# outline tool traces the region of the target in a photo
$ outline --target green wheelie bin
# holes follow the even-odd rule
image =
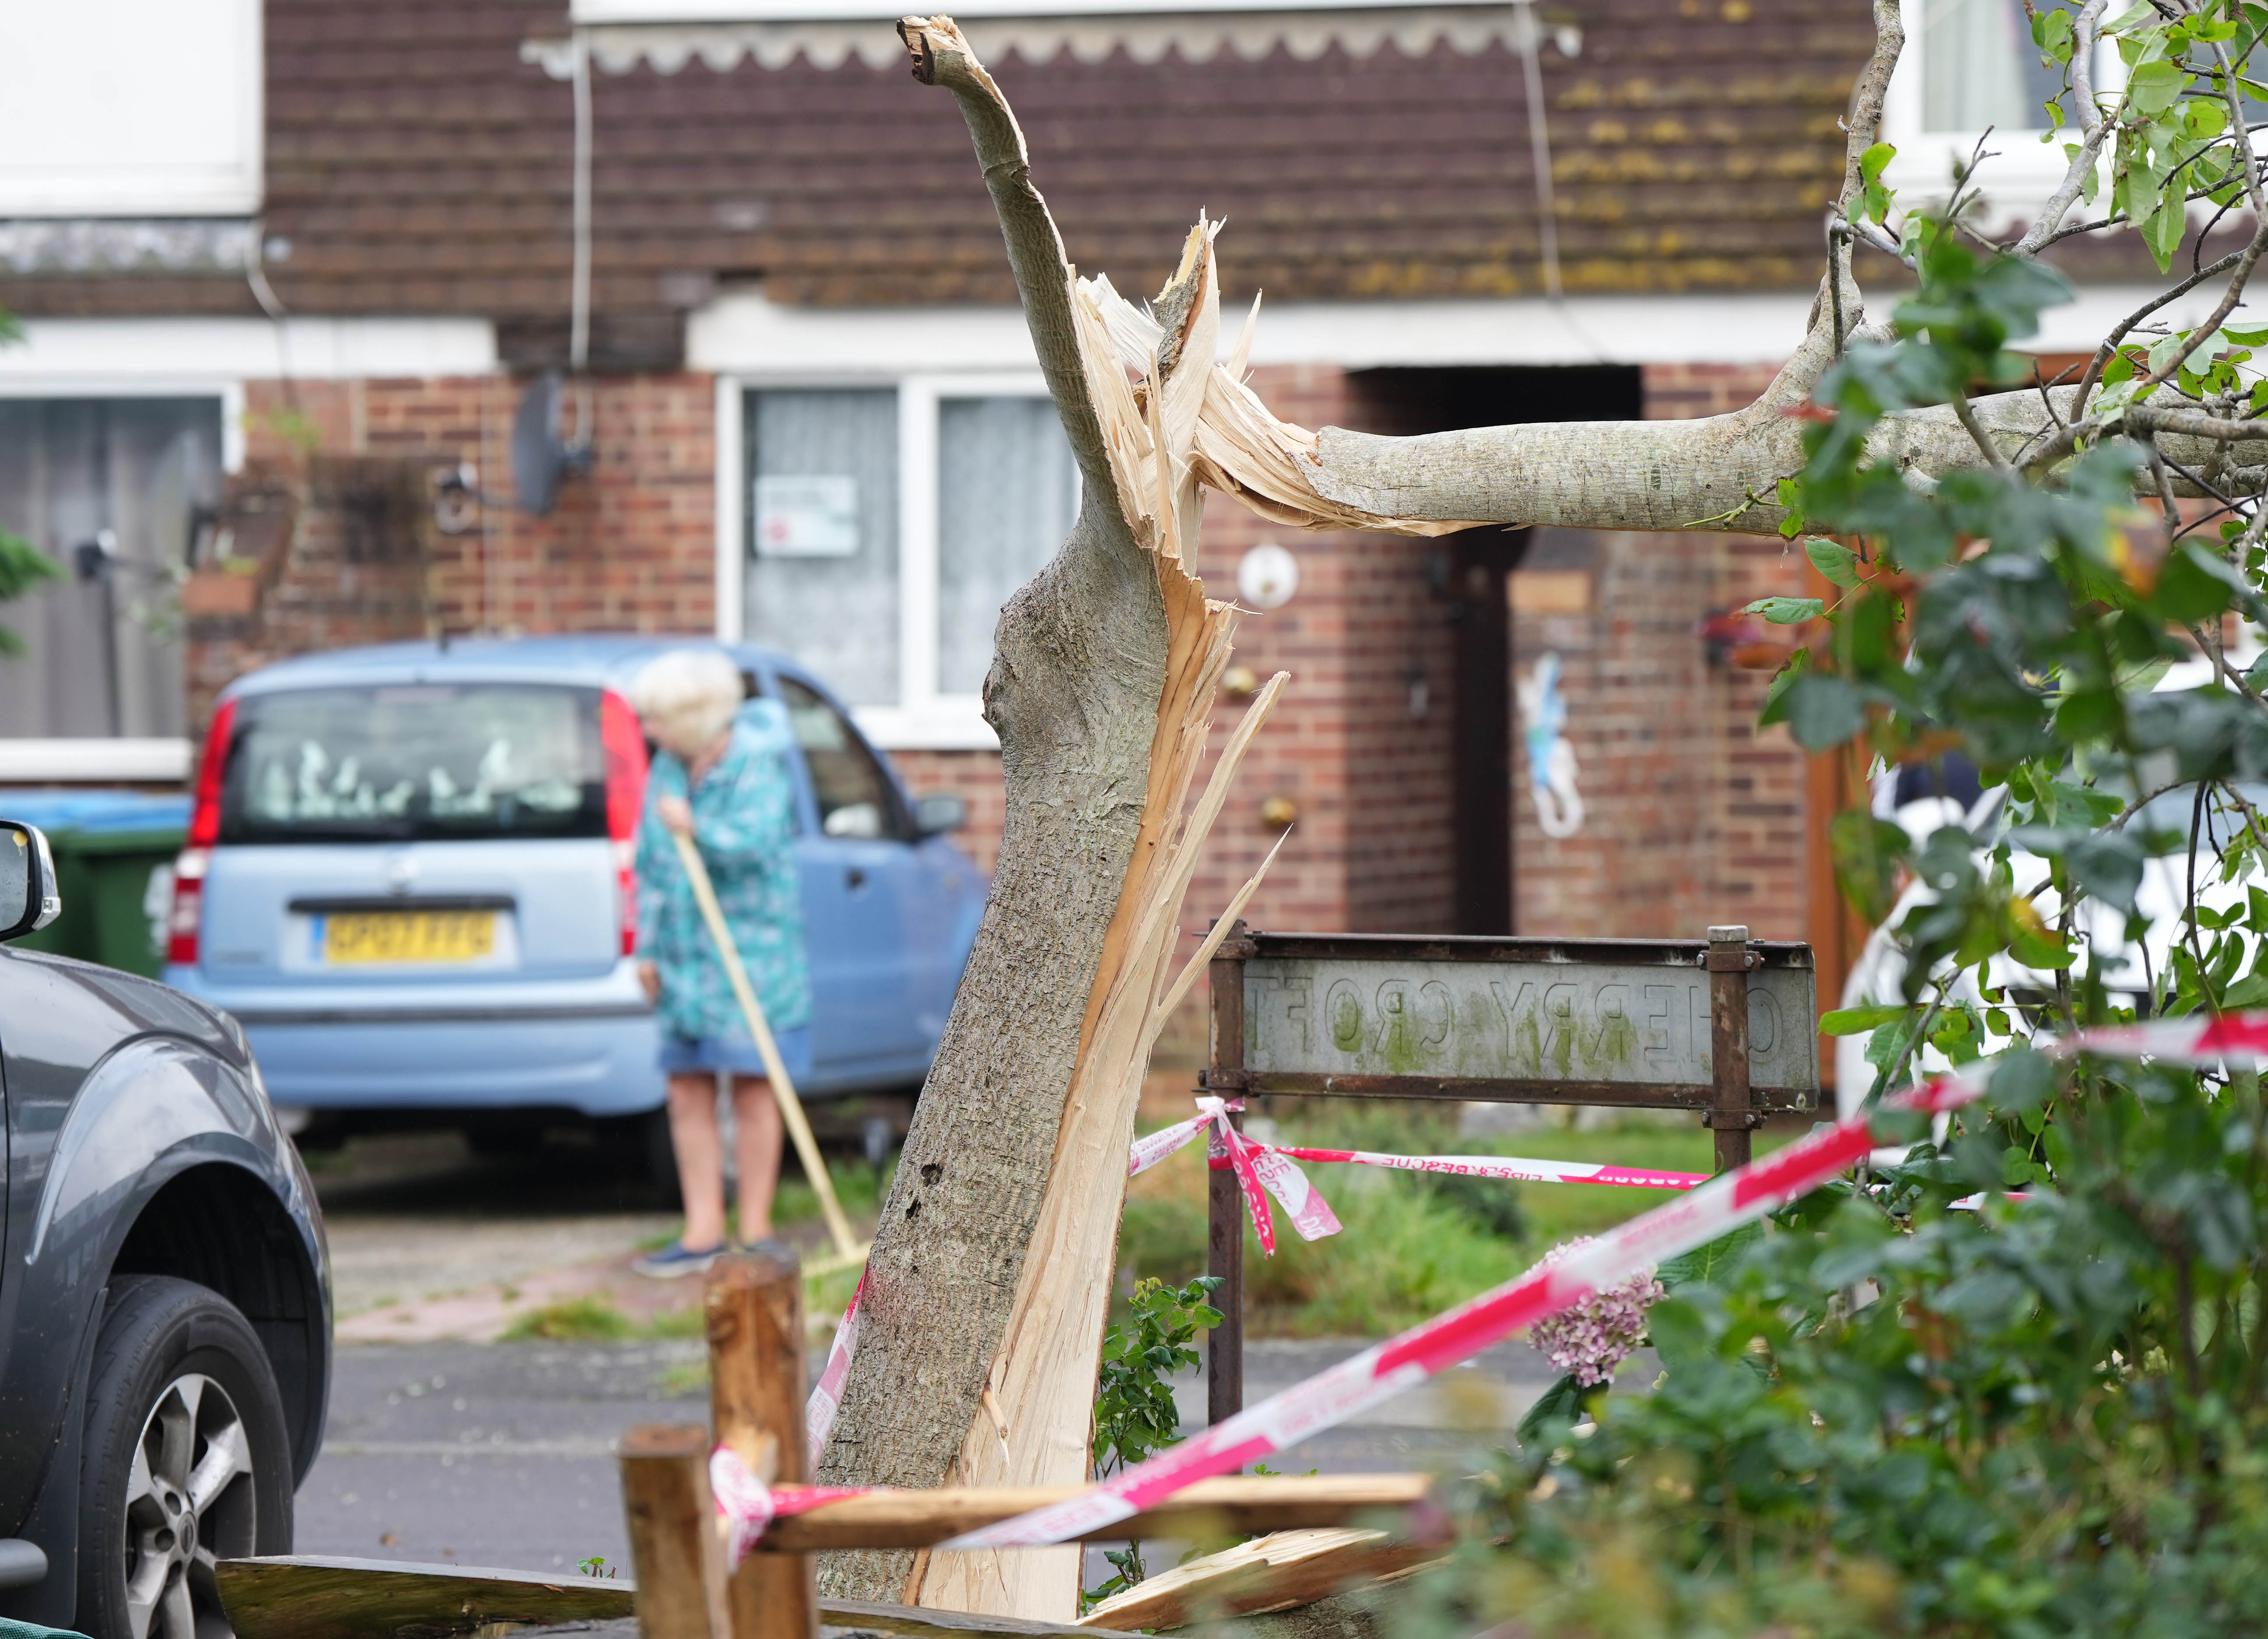
[[[0,790],[0,816],[37,826],[48,835],[54,856],[63,913],[50,927],[17,941],[20,947],[46,950],[154,978],[160,974],[166,954],[166,920],[170,903],[173,864],[183,844],[191,808],[188,796],[103,790]]]

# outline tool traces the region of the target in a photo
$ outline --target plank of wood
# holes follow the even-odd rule
[[[1380,1531],[1327,1528],[1273,1532],[1159,1573],[1094,1608],[1079,1622],[1086,1628],[1128,1631],[1178,1628],[1197,1620],[1278,1611],[1306,1605],[1351,1586],[1411,1569],[1440,1557],[1438,1545],[1395,1541]]]
[[[519,1572],[321,1556],[222,1560],[216,1567],[220,1595],[237,1639],[391,1639],[405,1630],[443,1636],[496,1622],[537,1624],[607,1621],[634,1614],[635,1584],[571,1576],[537,1579]]]
[[[895,1604],[822,1599],[819,1606],[822,1622],[829,1628],[873,1629],[901,1635],[907,1639],[961,1639],[970,1635],[981,1639],[1093,1639],[1086,1630],[1068,1625],[1004,1616],[922,1609]]]
[[[732,1633],[724,1553],[709,1478],[710,1432],[698,1425],[641,1425],[628,1431],[618,1444],[619,1465],[633,1564],[642,1584],[636,1608],[642,1639],[728,1639]]]
[[[803,1284],[793,1251],[730,1254],[712,1266],[703,1291],[715,1436],[769,1483],[807,1483],[810,1467],[804,1424],[806,1366],[804,1345]],[[749,1555],[730,1574],[729,1598],[733,1639],[817,1639],[815,1569],[807,1555]]]
[[[498,1622],[537,1626],[620,1621],[631,1617],[637,1587],[631,1580],[565,1577],[541,1578],[515,1571],[313,1555],[219,1561],[217,1569],[223,1604],[239,1639],[443,1639]],[[818,1613],[827,1628],[877,1630],[917,1639],[1086,1639],[1082,1630],[1069,1626],[855,1601],[821,1600]]]
[[[1087,1540],[1157,1537],[1182,1540],[1341,1525],[1381,1512],[1407,1509],[1424,1500],[1432,1482],[1424,1474],[1299,1477],[1226,1476],[1197,1482],[1152,1510],[1090,1532]],[[923,1547],[1077,1494],[1078,1487],[991,1487],[890,1491],[849,1498],[776,1521],[759,1548],[759,1553],[800,1553],[838,1548]]]

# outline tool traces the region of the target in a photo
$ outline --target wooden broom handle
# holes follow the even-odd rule
[[[673,830],[671,834],[698,904],[767,1071],[796,1151],[815,1190],[835,1250],[841,1258],[855,1262],[862,1252],[834,1190],[831,1180],[722,912],[698,849],[690,837]]]

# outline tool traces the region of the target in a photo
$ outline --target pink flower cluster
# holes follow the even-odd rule
[[[1592,1295],[1568,1309],[1539,1321],[1530,1328],[1530,1340],[1554,1364],[1586,1386],[1606,1384],[1645,1335],[1647,1308],[1665,1295],[1665,1289],[1650,1271]],[[1548,1264],[1557,1262],[1589,1241],[1580,1237],[1553,1248],[1543,1260]]]

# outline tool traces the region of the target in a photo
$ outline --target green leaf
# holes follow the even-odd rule
[[[1786,718],[1796,741],[1808,750],[1822,750],[1847,740],[1859,732],[1865,724],[1864,700],[1851,683],[1833,675],[1807,672],[1796,678],[1786,695]]]
[[[2090,894],[2121,910],[2132,910],[2144,871],[2144,856],[2139,843],[2123,832],[2097,834],[2082,837],[2072,844],[2066,856],[2073,876]]]
[[[2161,115],[2169,110],[2180,95],[2187,75],[2180,63],[2161,59],[2135,67],[2128,79],[2126,98],[2136,111],[2146,116]]]
[[[1834,540],[1815,537],[1805,541],[1804,549],[1809,562],[1831,584],[1845,589],[1856,588],[1860,583],[1855,552]]]
[[[1822,1015],[1819,1020],[1819,1031],[1822,1035],[1840,1036],[1863,1033],[1906,1017],[1912,1010],[1898,1004],[1880,1004],[1834,1010]]]
[[[2152,592],[2151,603],[2166,619],[2188,624],[2205,620],[2257,596],[2240,571],[2220,556],[2193,540],[2181,543],[2168,557]]]
[[[1846,900],[1867,925],[1878,924],[1889,915],[1896,898],[1896,872],[1911,850],[1911,840],[1904,827],[1891,821],[1875,819],[1865,810],[1854,810],[1834,815],[1828,827],[1830,854],[1837,886]]]
[[[1570,1372],[1550,1385],[1528,1409],[1515,1430],[1515,1438],[1522,1444],[1532,1444],[1548,1429],[1581,1421],[1587,1396],[1598,1390],[1586,1390]]]
[[[2178,181],[2169,187],[2148,218],[2139,224],[2141,236],[2162,272],[2169,269],[2186,228],[2186,190]]]
[[[1762,614],[1769,622],[1784,625],[1795,624],[1822,616],[1824,612],[1824,602],[1819,599],[1776,597],[1757,599],[1743,608],[1740,613]]]
[[[1764,1238],[1763,1224],[1752,1222],[1678,1256],[1662,1262],[1655,1275],[1666,1290],[1675,1290],[1684,1285],[1709,1282],[1726,1271],[1742,1250]]]
[[[1879,224],[1885,224],[1893,199],[1892,191],[1881,184],[1880,179],[1896,150],[1892,145],[1876,142],[1860,156],[1860,173],[1862,187],[1861,211],[1867,219]]]

